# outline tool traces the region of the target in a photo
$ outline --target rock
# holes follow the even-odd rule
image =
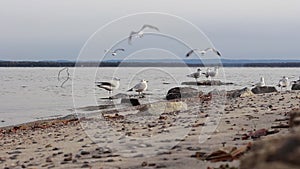
[[[187,104],[183,102],[156,102],[148,105],[137,113],[141,116],[141,115],[148,116],[146,115],[150,116],[148,115],[155,116],[153,115],[158,116],[158,119],[162,113],[169,113],[174,112],[187,110]]]
[[[230,98],[246,97],[250,97],[255,95],[254,94],[250,89],[246,87],[246,88],[241,89],[237,90],[228,91],[227,93],[227,97]]]
[[[186,82],[182,82],[181,85],[195,85],[200,86],[198,85],[207,86],[214,86],[227,85],[231,85],[234,83],[230,83],[222,82],[219,80],[205,80],[201,81],[197,81],[199,82],[194,81]]]
[[[300,155],[300,151],[298,151],[300,148],[300,135],[298,132],[296,135],[284,136],[269,139],[260,141],[255,143],[253,147],[252,151],[245,155],[241,160],[240,169],[263,169],[267,168],[278,169],[298,169],[300,165],[299,157]]]
[[[132,98],[122,98],[121,100],[121,104],[128,103],[126,104],[131,104],[132,106],[136,106],[141,105],[138,99]]]
[[[170,89],[167,94],[166,97],[167,100],[178,99],[183,98],[198,97],[204,93],[202,92],[200,92],[196,89],[188,87],[176,87],[171,89]]]
[[[255,87],[251,90],[254,94],[258,94],[267,93],[277,92],[277,89],[275,87],[271,86],[265,86],[261,87]]]
[[[300,90],[300,84],[298,82],[297,84],[293,84],[291,90]]]
[[[119,93],[115,95],[110,97],[109,99],[122,99],[127,98],[130,96],[127,94],[123,93]]]
[[[300,125],[300,109],[295,109],[289,112],[290,117],[289,126],[289,127],[293,127],[298,126]]]

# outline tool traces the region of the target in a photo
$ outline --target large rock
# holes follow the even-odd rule
[[[290,117],[289,122],[290,127],[300,126],[300,109],[298,108],[299,109],[295,109],[289,112]]]
[[[246,88],[241,89],[237,90],[228,91],[227,93],[227,97],[230,98],[246,97],[250,97],[255,95],[254,94],[250,89],[246,87]]]
[[[295,135],[275,137],[261,141],[256,142],[252,148],[251,152],[246,155],[246,156],[241,159],[240,169],[264,169],[268,168],[277,169],[300,169],[300,162],[299,158],[300,156],[300,134],[296,133]]]
[[[179,101],[180,102],[158,102],[152,103],[143,108],[138,114],[141,115],[152,115],[158,116],[162,114],[163,113],[169,113],[174,112],[183,111],[187,110],[187,104],[183,102]]]
[[[184,98],[198,97],[204,93],[200,91],[200,92],[196,89],[188,87],[176,87],[171,89],[170,89],[167,94],[166,97],[167,100],[177,99]]]
[[[294,90],[300,90],[300,84],[298,82],[297,84],[293,84],[291,89]]]
[[[254,94],[258,94],[267,93],[277,92],[277,89],[275,87],[271,86],[265,86],[261,87],[255,87],[251,90]]]

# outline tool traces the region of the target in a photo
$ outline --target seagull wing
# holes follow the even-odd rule
[[[119,49],[115,49],[114,52],[121,51],[125,51],[125,49],[121,48],[117,48]]]
[[[99,86],[108,86],[115,87],[115,85],[113,83],[109,82],[96,82],[96,85]]]
[[[219,56],[221,56],[220,52],[218,50],[214,49],[213,48],[213,52],[214,52]]]
[[[145,29],[145,28],[149,28],[154,29],[158,31],[160,30],[156,27],[148,24],[144,24],[146,25],[143,25],[141,29],[140,28],[139,32]]]
[[[193,50],[195,49],[191,50],[186,54],[186,57],[188,57],[195,51]]]
[[[131,43],[133,36],[137,34],[139,32],[136,32],[132,31],[129,36],[128,39],[128,44],[132,44]]]

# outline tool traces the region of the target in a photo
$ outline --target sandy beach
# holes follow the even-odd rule
[[[230,99],[226,99],[224,110],[220,116],[212,118],[211,112],[206,104],[206,100],[202,98],[192,98],[162,103],[166,105],[172,105],[163,113],[149,118],[145,121],[131,121],[134,117],[130,112],[140,113],[144,107],[140,106],[136,108],[131,107],[125,110],[120,110],[116,113],[98,114],[78,119],[74,116],[69,116],[65,118],[34,122],[20,125],[0,128],[0,168],[7,168],[179,168],[217,168],[221,165],[228,165],[234,168],[239,168],[241,158],[250,151],[253,143],[267,138],[287,135],[290,133],[288,112],[299,107],[300,91],[284,91],[282,92],[268,93]],[[209,126],[209,122],[214,122],[216,127],[202,143],[199,136],[203,136],[205,126]],[[232,156],[222,156],[225,150],[236,150]],[[104,121],[108,125],[107,129],[99,127]],[[168,132],[167,139],[164,134]],[[148,113],[152,109],[148,107]],[[171,111],[175,109],[181,111]],[[180,125],[184,127],[178,129]]]

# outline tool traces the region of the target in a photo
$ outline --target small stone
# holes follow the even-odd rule
[[[87,155],[91,153],[87,151],[81,151],[82,152],[79,154],[83,155]]]
[[[114,162],[114,160],[113,159],[109,159],[104,162]]]
[[[147,162],[143,161],[141,165],[143,167],[147,166],[149,164]]]
[[[52,162],[52,161],[51,157],[47,157],[46,160],[46,162]]]
[[[83,137],[82,139],[80,139],[76,142],[83,142],[84,141]]]
[[[90,165],[85,163],[85,164],[82,165],[81,168],[90,168],[91,166]]]
[[[60,149],[56,147],[51,150],[56,151]]]

